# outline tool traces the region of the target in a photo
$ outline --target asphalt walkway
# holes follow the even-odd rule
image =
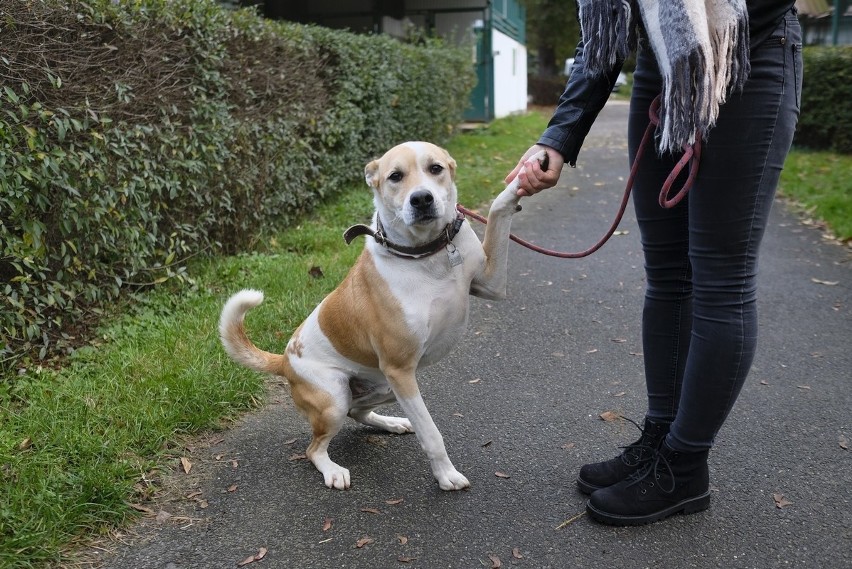
[[[852,368],[852,256],[849,249],[824,240],[819,230],[805,226],[779,202],[774,209],[761,257],[760,344],[752,372],[710,458],[712,505],[708,511],[637,528],[614,528],[596,524],[584,515],[585,497],[575,489],[576,472],[583,463],[609,458],[638,435],[635,427],[624,421],[605,422],[599,415],[610,410],[640,422],[645,408],[639,321],[644,283],[636,222],[629,208],[618,235],[590,258],[559,261],[511,244],[509,298],[502,303],[474,300],[469,334],[453,355],[421,374],[424,399],[445,439],[451,459],[473,484],[469,492],[440,492],[415,437],[384,434],[349,422],[331,444],[330,455],[352,471],[351,491],[327,490],[314,466],[301,458],[311,432],[284,393],[274,396],[271,404],[187,455],[195,466],[189,475],[175,476],[174,499],[163,504],[158,521],[150,518],[127,534],[127,546],[110,546],[102,566],[112,569],[230,569],[265,551],[264,557],[244,566],[305,569],[356,568],[472,569],[485,567],[554,568],[851,568],[852,562]],[[580,154],[580,167],[563,173],[561,186],[524,202],[524,211],[516,216],[512,231],[543,246],[574,250],[588,248],[610,224],[626,179],[625,103],[608,104]]]

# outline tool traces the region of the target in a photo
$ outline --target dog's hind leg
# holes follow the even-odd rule
[[[349,470],[331,460],[328,454],[328,447],[331,440],[339,431],[346,416],[346,410],[335,406],[329,406],[321,414],[310,417],[313,431],[313,438],[306,452],[306,456],[323,475],[325,485],[330,488],[339,489],[348,489],[351,483]]]
[[[308,419],[312,427],[313,437],[306,451],[306,456],[323,475],[325,485],[330,488],[345,489],[350,488],[350,475],[349,470],[331,460],[328,454],[328,447],[331,440],[339,431],[347,415],[351,401],[349,390],[345,382],[337,381],[331,377],[325,377],[322,384],[331,390],[319,387],[313,383],[304,379],[293,370],[288,361],[286,374],[291,390],[291,395],[296,406]]]
[[[411,422],[407,418],[390,416],[380,415],[369,409],[354,409],[349,412],[350,417],[362,424],[373,427],[393,433],[410,433],[414,432]]]

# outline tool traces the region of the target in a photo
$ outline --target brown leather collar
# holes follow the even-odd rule
[[[366,225],[360,224],[349,227],[343,234],[344,239],[349,245],[357,236],[368,235],[374,238],[376,242],[384,246],[391,253],[399,257],[410,259],[417,259],[433,255],[451,243],[454,238],[458,233],[465,219],[462,213],[458,212],[454,221],[448,224],[437,238],[425,244],[417,246],[407,246],[394,243],[387,239],[380,219],[377,215],[377,229],[375,230]]]

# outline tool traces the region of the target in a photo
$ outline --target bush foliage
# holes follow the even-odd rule
[[[803,53],[804,67],[802,98],[802,111],[795,139],[795,144],[815,149],[829,150],[848,154],[852,153],[852,107],[849,103],[852,98],[852,46],[840,47],[806,47]]]
[[[414,46],[383,36],[362,36],[315,27],[268,21],[247,10],[229,11],[208,0],[35,0],[31,2],[4,2],[0,10],[0,279],[0,371],[28,356],[46,357],[74,345],[73,331],[126,291],[186,277],[185,260],[196,254],[239,251],[268,229],[290,223],[340,187],[361,177],[364,163],[390,146],[407,139],[446,140],[463,113],[474,78],[468,52],[426,40]]]

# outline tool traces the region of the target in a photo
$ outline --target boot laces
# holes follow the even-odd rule
[[[624,450],[621,455],[621,459],[624,464],[631,467],[636,466],[644,462],[650,461],[654,459],[653,448],[646,441],[644,437],[645,431],[638,423],[627,417],[622,417],[638,428],[643,435],[637,443],[619,447]]]
[[[674,492],[676,488],[675,476],[670,461],[663,453],[656,449],[652,449],[652,455],[647,464],[632,474],[627,478],[628,486],[639,484],[644,494],[645,491],[644,485],[652,486],[658,486],[661,492],[666,494],[670,494]],[[665,478],[670,479],[670,485],[663,486],[661,481]]]

